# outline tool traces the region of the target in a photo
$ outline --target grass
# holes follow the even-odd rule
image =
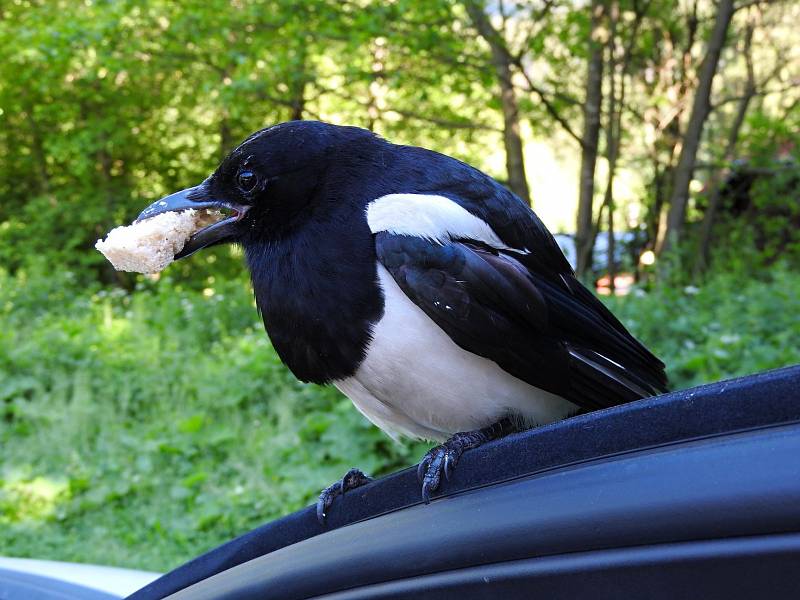
[[[336,390],[299,384],[279,362],[262,329],[245,282],[208,280],[205,290],[192,290],[163,277],[158,283],[143,279],[135,292],[82,288],[67,274],[22,273],[12,276],[0,272],[0,521],[0,554],[118,565],[164,571],[248,529],[309,503],[320,490],[355,465],[379,475],[416,462],[426,446],[419,444],[398,445],[368,424]],[[674,388],[799,362],[800,275],[780,267],[758,282],[720,274],[699,288],[663,287],[608,301],[623,321],[667,362]]]

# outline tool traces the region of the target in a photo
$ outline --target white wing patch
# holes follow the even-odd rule
[[[446,197],[435,195],[403,193],[386,195],[373,200],[367,207],[367,221],[372,233],[385,232],[394,234],[420,237],[442,244],[453,239],[470,239],[482,242],[497,249],[526,253],[528,251],[511,248],[504,244],[488,224]]]

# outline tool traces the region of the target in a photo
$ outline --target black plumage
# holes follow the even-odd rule
[[[418,238],[381,233],[376,236],[377,255],[406,294],[462,348],[494,361],[511,374],[539,388],[561,396],[586,409],[596,409],[651,395],[663,390],[666,382],[661,363],[616,320],[595,297],[579,284],[570,270],[557,274],[534,271],[537,261],[529,261],[533,267],[525,266],[526,255],[489,249],[464,240],[442,245]]]
[[[664,391],[666,384],[664,365],[626,330],[595,296],[580,284],[551,234],[528,206],[489,176],[460,161],[423,148],[394,145],[365,130],[313,122],[291,122],[257,132],[235,149],[205,182],[152,205],[142,216],[192,207],[215,206],[230,209],[232,216],[208,231],[197,233],[177,257],[187,256],[201,247],[228,241],[243,245],[259,311],[277,353],[299,379],[318,383],[343,382],[355,376],[367,359],[378,327],[385,317],[389,291],[379,281],[378,268],[385,268],[408,299],[429,317],[429,327],[442,329],[459,348],[496,364],[511,377],[591,411]],[[382,202],[382,220],[396,206],[400,225],[375,227],[367,215],[376,202]],[[398,388],[397,396],[383,388],[375,401],[401,413],[404,399]],[[416,218],[401,201],[410,196],[421,211],[419,222],[436,221],[429,232],[415,231]],[[419,430],[440,432],[445,427],[435,416]],[[453,465],[467,438],[473,444],[487,436],[461,437],[460,450],[449,454]],[[445,463],[445,453],[425,460],[439,472]],[[494,414],[493,420],[516,415]],[[427,482],[435,490],[439,478]],[[417,382],[417,392],[426,382]]]

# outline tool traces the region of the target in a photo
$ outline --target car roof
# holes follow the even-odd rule
[[[800,385],[799,365],[675,392],[570,418],[560,422],[512,435],[465,454],[454,474],[434,500],[568,466],[642,450],[749,430],[800,422],[800,405],[795,398]],[[130,600],[150,600],[167,596],[202,580],[277,550],[330,531],[420,504],[420,487],[413,467],[375,481],[336,499],[323,526],[317,521],[314,507],[310,506],[266,524],[184,564],[130,596]]]

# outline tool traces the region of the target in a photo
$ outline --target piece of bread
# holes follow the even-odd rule
[[[188,209],[180,212],[166,212],[141,221],[136,221],[130,225],[114,228],[107,235],[106,240],[100,239],[94,245],[112,264],[116,270],[152,274],[162,270],[174,260],[174,256],[182,250],[187,241],[194,232],[221,219],[223,215],[218,211]]]

